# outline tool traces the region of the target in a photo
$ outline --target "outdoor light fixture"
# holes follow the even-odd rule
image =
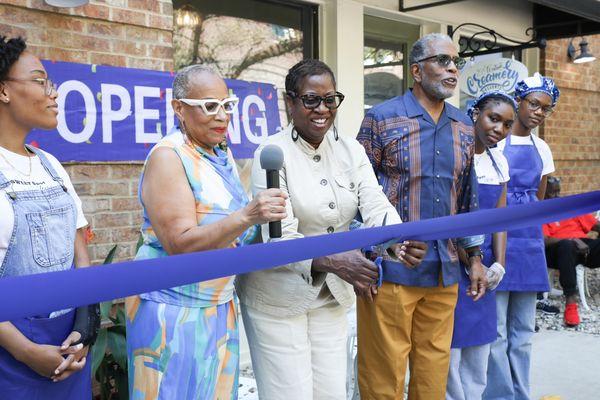
[[[197,11],[192,7],[187,4],[177,10],[176,20],[176,24],[181,27],[193,27],[197,26],[200,22],[200,17]]]
[[[73,7],[77,7],[85,5],[90,1],[88,0],[44,0],[46,4],[47,4],[54,7],[69,8]]]
[[[577,53],[578,52],[573,44],[573,40],[572,38],[568,46],[568,56],[573,62],[578,64],[583,63],[591,62],[597,59],[595,56],[589,52],[588,43],[583,36],[579,46],[580,48],[578,56]]]

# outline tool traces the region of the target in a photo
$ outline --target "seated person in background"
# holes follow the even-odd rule
[[[560,281],[566,300],[566,305],[564,314],[565,324],[569,326],[577,326],[580,321],[575,295],[577,291],[576,274],[576,265],[581,264],[587,267],[594,268],[600,267],[600,241],[599,237],[600,225],[592,213],[550,223],[543,225],[547,263],[549,268],[559,269],[560,273]],[[549,177],[545,199],[559,198],[560,190],[560,179],[553,177]]]

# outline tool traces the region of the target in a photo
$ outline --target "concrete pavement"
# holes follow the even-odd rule
[[[566,330],[556,331],[542,330],[534,335],[533,342],[533,351],[531,375],[531,400],[541,400],[546,396],[546,400],[600,400],[600,336]]]

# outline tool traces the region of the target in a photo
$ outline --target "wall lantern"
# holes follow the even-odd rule
[[[187,4],[177,10],[176,15],[176,22],[177,26],[182,27],[196,27],[200,22],[200,16],[196,10],[192,7]]]
[[[568,56],[572,61],[572,62],[577,64],[591,62],[597,59],[589,50],[588,47],[588,43],[583,36],[579,46],[580,50],[577,50],[573,44],[573,40],[572,38],[568,46]]]
[[[88,0],[44,0],[46,4],[47,4],[54,7],[69,8],[73,7],[77,7],[85,5],[90,1]]]

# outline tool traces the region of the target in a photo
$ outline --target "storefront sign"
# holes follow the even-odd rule
[[[471,97],[477,97],[483,93],[495,90],[500,90],[509,93],[513,92],[518,81],[525,79],[528,75],[527,67],[518,61],[506,58],[499,58],[477,62],[461,71],[460,90]]]
[[[171,106],[173,73],[137,69],[59,62],[43,61],[44,65],[51,79],[58,84],[59,124],[55,131],[32,131],[27,141],[51,153],[61,161],[123,161],[144,160],[152,145],[174,129],[177,123]],[[254,150],[268,135],[276,132],[280,126],[276,88],[270,84],[226,79],[227,86],[240,100],[229,124],[228,142],[235,158],[252,158]]]

